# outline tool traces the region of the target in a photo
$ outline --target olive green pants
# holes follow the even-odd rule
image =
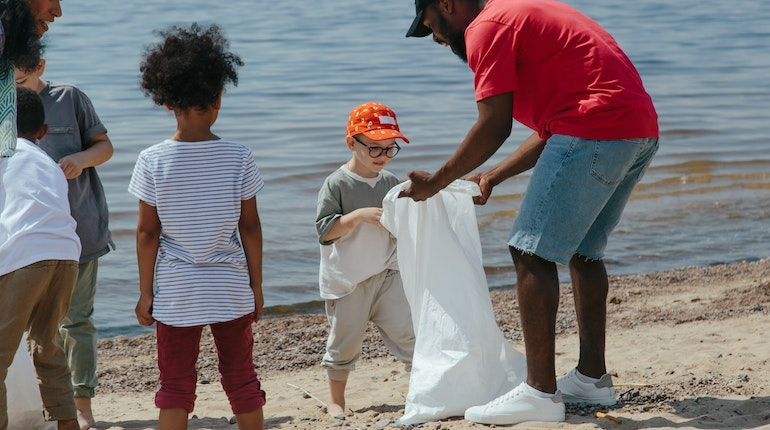
[[[64,349],[72,375],[72,383],[74,391],[74,397],[94,397],[95,388],[97,384],[96,369],[96,352],[98,334],[93,319],[97,272],[98,268],[98,258],[88,262],[80,264],[76,283],[72,295],[69,311],[59,327],[59,333],[57,337],[57,343]]]

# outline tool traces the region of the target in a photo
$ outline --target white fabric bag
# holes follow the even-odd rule
[[[397,421],[401,424],[416,424],[456,416],[463,416],[467,408],[486,403],[512,389],[526,378],[526,362],[523,354],[513,348],[504,337],[495,319],[482,262],[481,246],[472,196],[480,194],[477,184],[458,179],[427,201],[416,202],[409,198],[397,198],[400,191],[408,186],[409,180],[391,189],[384,199],[381,224],[397,238],[397,255],[404,288],[412,313],[416,343],[404,416]]]
[[[9,369],[5,380],[8,404],[8,410],[9,430],[52,430],[56,428],[56,422],[46,422],[43,417],[41,396],[39,391],[37,379],[32,360],[27,348],[27,337],[25,332]]]

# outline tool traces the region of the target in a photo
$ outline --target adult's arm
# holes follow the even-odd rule
[[[484,99],[477,102],[478,118],[456,151],[445,164],[432,174],[422,171],[413,171],[408,174],[411,184],[400,193],[399,197],[410,197],[417,201],[425,200],[434,195],[455,180],[462,177],[480,166],[493,155],[510,135],[512,125],[513,93],[509,92]]]
[[[492,192],[492,188],[507,179],[530,169],[535,165],[545,146],[546,141],[540,138],[536,132],[525,139],[521,145],[511,154],[499,163],[488,169],[480,173],[471,175],[466,178],[479,184],[481,195],[474,198],[474,202],[481,205],[485,204]]]

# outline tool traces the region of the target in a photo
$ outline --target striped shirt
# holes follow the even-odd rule
[[[142,151],[139,155],[129,185],[129,192],[147,204],[156,207],[161,224],[160,244],[155,267],[153,317],[167,325],[178,326],[202,325],[232,320],[254,311],[254,302],[246,259],[237,231],[242,201],[254,197],[264,184],[251,151],[245,146],[221,140],[194,142],[182,142],[166,140]]]

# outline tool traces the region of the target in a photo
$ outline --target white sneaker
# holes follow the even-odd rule
[[[557,388],[562,394],[564,403],[575,404],[596,404],[606,406],[611,406],[617,403],[616,394],[610,374],[605,374],[595,383],[586,383],[581,381],[578,377],[576,368],[571,370],[568,374],[557,380]]]
[[[565,420],[565,406],[558,390],[554,397],[545,399],[537,397],[529,392],[529,389],[525,386],[526,382],[523,382],[512,390],[484,405],[476,406],[467,409],[464,416],[466,420],[484,424],[507,425],[530,421],[560,422]]]

